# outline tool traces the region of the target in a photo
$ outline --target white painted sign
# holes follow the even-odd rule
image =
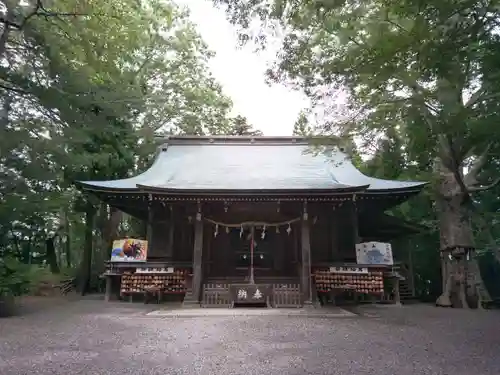
[[[330,267],[329,271],[330,273],[349,274],[368,274],[369,272],[368,268],[364,267]]]
[[[170,274],[174,273],[174,269],[173,267],[163,268],[146,268],[140,267],[142,268],[136,268],[136,273],[143,274]]]
[[[364,242],[356,245],[356,258],[358,264],[377,265],[393,265],[393,258],[391,245],[389,243],[375,242]]]

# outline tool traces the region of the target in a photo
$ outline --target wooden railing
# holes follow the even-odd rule
[[[231,298],[229,288],[230,288],[230,284],[207,283],[203,285],[202,296],[202,307],[226,307],[231,308],[233,304]]]
[[[297,308],[302,306],[302,296],[300,286],[299,284],[273,284],[272,303],[273,307],[278,308],[290,307]]]
[[[287,283],[285,284],[272,284],[271,305],[276,308],[296,308],[302,306],[302,297],[300,285],[296,283]],[[230,293],[230,283],[205,283],[203,286],[201,307],[233,307],[233,302]]]
[[[398,273],[404,278],[399,281],[399,291],[401,300],[406,300],[414,298],[415,296],[413,283],[414,283],[413,277],[412,277],[410,268],[405,264],[401,262],[395,262],[393,267],[393,271]]]

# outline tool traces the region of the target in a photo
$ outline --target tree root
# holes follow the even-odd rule
[[[441,307],[452,307],[452,304],[451,299],[449,295],[442,294],[441,297],[440,295],[436,301],[436,306]]]

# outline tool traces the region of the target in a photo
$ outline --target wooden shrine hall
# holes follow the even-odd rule
[[[109,181],[87,181],[78,183],[79,187],[124,212],[147,222],[147,258],[139,261],[109,261],[107,273],[107,299],[113,294],[112,288],[123,298],[142,293],[153,285],[161,295],[175,294],[182,298],[185,304],[208,306],[232,306],[242,303],[263,304],[274,307],[313,305],[322,294],[354,292],[379,296],[388,293],[384,279],[391,272],[392,259],[361,262],[356,249],[363,245],[384,246],[396,236],[413,232],[412,227],[384,212],[419,193],[426,183],[420,182],[384,180],[366,176],[356,169],[342,149],[327,144],[316,150],[322,139],[309,139],[298,137],[216,137],[176,136],[169,138],[159,147],[155,161],[144,173],[131,178]]]

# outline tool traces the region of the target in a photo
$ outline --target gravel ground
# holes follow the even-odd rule
[[[95,300],[63,301],[54,300],[26,311],[22,316],[0,320],[0,375],[35,374],[39,375],[110,374],[190,374],[244,374],[248,375],[341,374],[402,375],[437,374],[467,375],[500,374],[500,311],[465,311],[441,309],[422,305],[403,307],[368,307],[359,309],[356,317],[282,317],[274,315],[264,316],[219,316],[184,318],[145,316],[155,307],[150,305],[110,303]]]

